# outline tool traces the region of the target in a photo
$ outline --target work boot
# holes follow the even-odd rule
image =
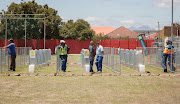
[[[164,69],[164,72],[167,72],[167,69]]]

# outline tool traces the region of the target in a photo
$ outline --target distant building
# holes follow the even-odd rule
[[[112,38],[122,38],[126,37],[133,38],[137,38],[137,37],[139,34],[126,28],[122,26],[113,31],[107,34],[107,36],[108,36]]]
[[[157,39],[158,38],[158,34],[160,33],[156,33],[146,36],[147,39]]]
[[[166,36],[167,37],[171,37],[171,26],[164,26],[164,27],[160,32],[160,36],[162,37]],[[180,35],[180,26],[178,26],[178,28],[175,26],[173,26],[173,35],[176,36],[177,36],[177,32],[178,34],[179,37]]]
[[[115,30],[115,28],[111,27],[91,27],[91,29],[95,31],[95,35],[103,34],[101,35],[103,36]]]
[[[139,34],[145,34],[145,36],[146,36],[157,33],[159,31],[153,30],[132,30],[135,32]]]

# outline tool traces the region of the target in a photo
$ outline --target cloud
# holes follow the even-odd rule
[[[135,21],[130,19],[124,20],[120,20],[112,18],[102,18],[92,17],[88,17],[83,20],[85,20],[89,22],[91,26],[104,27],[112,27],[119,28],[121,26],[129,27],[134,25]]]
[[[94,17],[87,17],[85,20],[90,22],[98,20]]]
[[[122,22],[120,23],[127,24],[134,24],[136,22],[133,20],[124,20],[119,22]]]
[[[157,2],[156,6],[160,8],[170,8],[172,4],[172,0],[157,0]],[[179,8],[180,6],[180,0],[174,0],[174,6]]]

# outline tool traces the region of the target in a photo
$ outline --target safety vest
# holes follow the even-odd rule
[[[169,47],[168,49],[169,45],[166,45],[164,50],[163,53],[167,54],[171,54],[171,51],[173,55],[174,53],[174,48],[169,49]]]
[[[67,55],[67,45],[65,45],[63,49],[63,46],[60,46],[59,53],[59,55]]]

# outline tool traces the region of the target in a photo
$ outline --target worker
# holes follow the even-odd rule
[[[96,53],[95,52],[94,45],[95,45],[93,41],[91,41],[89,47],[89,53],[90,67],[90,72],[93,73],[94,73],[93,69],[93,65],[94,59]]]
[[[174,50],[174,46],[172,45],[172,41],[169,41],[169,47],[168,45],[169,53],[168,60],[168,64],[170,68],[170,71],[175,71],[175,68],[173,64],[174,63],[174,59],[175,55],[173,54],[175,54]],[[171,60],[171,56],[172,58],[172,63]]]
[[[169,52],[168,48],[169,44],[169,40],[167,40],[166,43],[167,45],[165,47],[164,52],[163,50],[162,62],[161,64],[164,70],[164,72],[167,72],[167,64],[166,66],[168,55],[169,57]]]
[[[62,64],[61,65],[61,70],[64,72],[66,72],[66,68],[67,58],[68,57],[67,54],[69,52],[70,48],[66,45],[64,40],[61,40],[60,43],[59,47],[58,45],[59,52],[59,56],[61,60]]]
[[[102,65],[103,57],[104,53],[103,46],[98,43],[100,42],[97,42],[96,45],[97,45],[96,52],[96,62],[95,63],[97,67],[97,72],[102,72]]]
[[[16,65],[16,61],[15,63],[16,57],[16,50],[14,41],[11,39],[9,39],[9,45],[2,47],[4,48],[8,48],[8,54],[11,58],[10,70],[8,69],[10,71],[15,71]]]

